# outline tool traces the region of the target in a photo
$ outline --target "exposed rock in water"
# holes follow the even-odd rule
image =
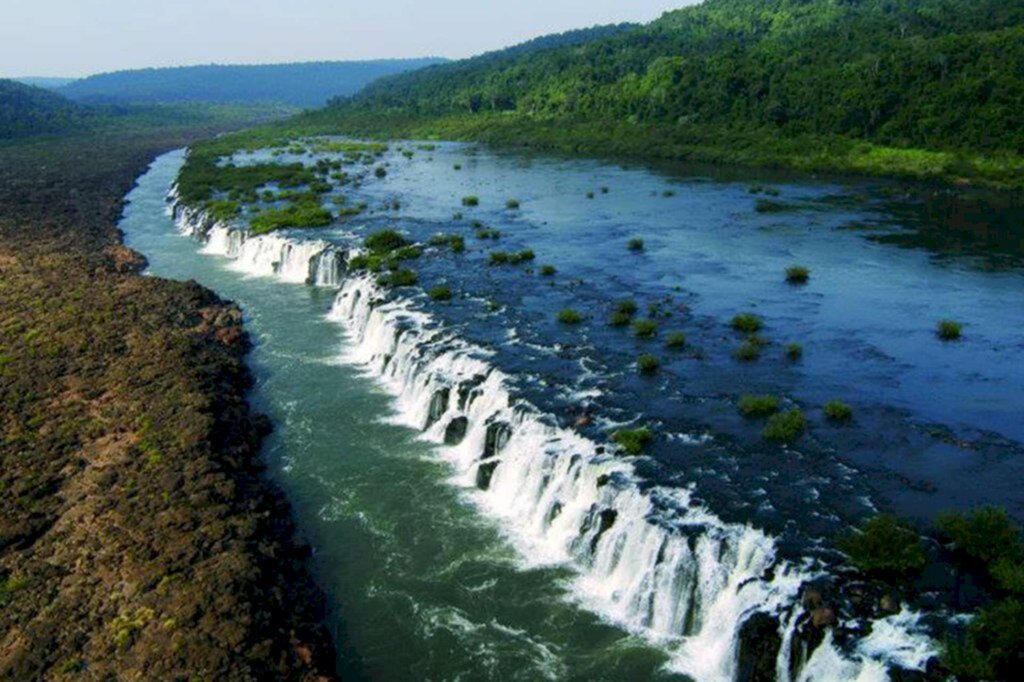
[[[511,436],[511,428],[507,423],[501,422],[495,422],[488,425],[486,431],[484,448],[481,459],[485,460],[495,457],[505,446]]]
[[[438,421],[443,414],[447,411],[449,405],[450,389],[446,387],[435,392],[431,399],[425,428],[428,428]]]
[[[765,613],[759,612],[753,615],[742,625],[739,635],[739,648],[736,680],[740,682],[773,682],[776,678],[776,663],[782,642],[779,632],[779,624],[775,617]]]
[[[447,425],[444,436],[444,441],[446,445],[458,445],[465,438],[468,428],[468,418],[464,416],[460,416],[455,418]]]
[[[486,490],[489,488],[491,479],[496,468],[500,462],[492,460],[492,461],[482,462],[478,468],[476,478],[476,486],[482,490]]]

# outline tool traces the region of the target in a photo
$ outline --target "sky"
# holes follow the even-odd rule
[[[216,63],[257,63],[432,56],[459,58],[510,45],[544,34],[595,25],[626,21],[645,22],[696,0],[472,0],[5,0],[0,20],[0,77],[76,77],[119,69]]]

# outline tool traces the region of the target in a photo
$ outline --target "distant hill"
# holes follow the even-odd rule
[[[94,115],[90,110],[48,90],[10,80],[0,80],[0,140],[39,134],[62,132],[84,126]]]
[[[20,77],[12,79],[24,84],[47,89],[54,89],[62,87],[77,80],[73,78],[49,77]]]
[[[77,80],[58,89],[60,93],[78,102],[106,104],[149,103],[279,103],[302,107],[323,106],[332,96],[352,94],[375,79],[443,62],[439,57],[418,59],[339,62],[317,62],[271,65],[213,65],[132,70],[100,74]]]
[[[598,35],[585,33],[541,40],[539,49],[511,49],[379,80],[309,120],[355,133],[442,136],[634,155],[793,166],[802,168],[959,179],[985,176],[990,183],[1020,186],[1024,132],[1024,0],[706,0],[700,4],[669,12],[650,24]]]

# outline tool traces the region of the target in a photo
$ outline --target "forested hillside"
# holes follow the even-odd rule
[[[73,82],[58,90],[67,97],[83,102],[115,104],[122,103],[173,103],[194,102],[217,103],[280,103],[300,107],[322,106],[331,96],[352,94],[370,82],[380,77],[420,68],[443,61],[435,58],[365,61],[359,62],[321,62],[269,65],[211,65],[122,71],[96,75]]]
[[[47,90],[10,80],[0,80],[0,140],[42,133],[56,132],[84,125],[92,115],[89,110]]]
[[[563,123],[595,127],[604,137],[655,134],[661,139],[655,150],[673,149],[677,156],[715,157],[713,149],[737,144],[757,149],[751,160],[794,161],[812,150],[786,149],[787,140],[810,144],[818,155],[844,153],[843,141],[858,140],[889,147],[954,153],[945,155],[876,159],[882,171],[888,163],[919,175],[1004,175],[1023,170],[1005,157],[1024,153],[1024,0],[708,0],[701,5],[672,11],[653,23],[575,45],[520,53],[513,50],[377,81],[347,102],[335,102],[334,117],[358,122],[360,114],[389,112],[421,121],[434,117],[460,117],[460,125],[447,120],[445,133],[479,127],[484,119],[492,129],[498,113],[501,127]],[[591,147],[592,130],[574,137]],[[616,138],[611,147],[628,151],[631,144]],[[985,161],[963,155],[985,155]]]

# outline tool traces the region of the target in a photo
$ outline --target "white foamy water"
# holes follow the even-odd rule
[[[726,523],[695,501],[688,489],[664,488],[641,490],[631,462],[572,430],[558,426],[555,419],[514,395],[512,379],[488,361],[492,354],[461,339],[409,300],[381,289],[370,274],[344,276],[344,256],[325,242],[267,235],[255,237],[180,206],[174,210],[180,230],[204,242],[203,251],[233,259],[233,266],[245,273],[340,288],[329,315],[347,334],[343,361],[360,366],[394,397],[394,421],[423,432],[453,468],[455,481],[469,491],[483,514],[497,520],[528,565],[563,564],[575,570],[570,596],[586,609],[671,651],[670,668],[704,682],[729,681],[737,678],[741,628],[754,613],[765,613],[778,620],[782,644],[776,660],[777,678],[788,682],[885,680],[888,663],[921,670],[936,650],[909,611],[882,620],[849,652],[840,651],[830,632],[797,670],[791,669],[791,652],[803,613],[799,598],[801,587],[815,572],[779,559],[774,538],[749,525]]]

